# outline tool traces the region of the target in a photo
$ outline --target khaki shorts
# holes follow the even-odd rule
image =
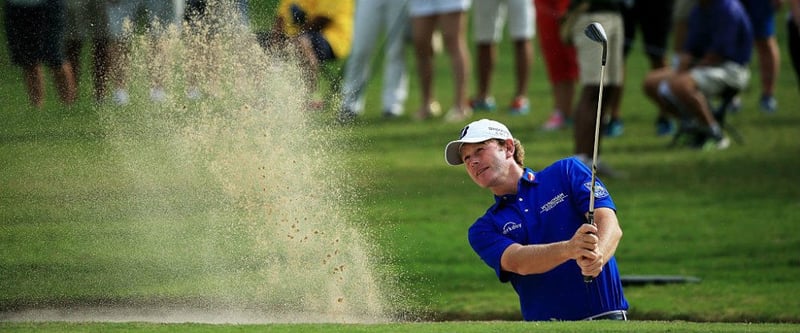
[[[621,14],[613,12],[591,12],[580,15],[572,28],[572,41],[576,48],[579,67],[579,80],[582,85],[599,85],[602,60],[602,44],[593,41],[586,36],[584,31],[586,27],[593,22],[599,22],[603,27],[607,36],[607,53],[604,80],[604,85],[623,85],[623,55],[624,33]]]
[[[501,42],[504,30],[504,26],[507,19],[508,25],[508,34],[512,40],[528,40],[533,38],[535,34],[535,9],[531,0],[479,0],[474,2],[473,7],[473,22],[475,41],[480,42],[491,42],[496,43]]]

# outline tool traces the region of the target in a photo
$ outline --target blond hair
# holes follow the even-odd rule
[[[519,140],[513,137],[514,147],[514,153],[513,157],[515,161],[520,167],[524,167],[524,163],[525,151],[523,146]],[[505,140],[497,139],[498,145],[505,148]]]

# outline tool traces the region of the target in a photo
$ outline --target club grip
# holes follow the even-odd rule
[[[585,223],[594,225],[594,213],[593,209],[588,212],[588,214],[587,219]],[[583,281],[586,283],[590,283],[593,282],[594,278],[592,276],[588,276],[584,275],[583,277]]]

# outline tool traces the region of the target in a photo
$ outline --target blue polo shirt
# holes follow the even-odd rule
[[[502,270],[500,260],[505,249],[514,243],[525,245],[553,243],[570,239],[585,220],[584,213],[588,211],[591,180],[591,172],[582,162],[574,158],[566,158],[558,161],[538,172],[526,168],[519,182],[517,195],[495,196],[496,203],[469,228],[468,237],[473,249],[487,265],[494,269],[501,282],[510,282],[518,294],[523,318],[528,321],[563,320],[578,320],[615,310],[627,310],[628,304],[623,295],[621,282],[616,262],[613,257],[609,259],[601,274],[590,284],[584,282],[578,265],[572,259],[545,273],[524,276]],[[605,186],[598,179],[595,188],[595,207],[616,208]]]
[[[713,0],[709,6],[696,5],[688,17],[688,32],[686,41],[683,48],[695,57],[700,58],[709,53],[714,53],[727,60],[733,61],[742,65],[747,65],[751,58],[753,43],[753,33],[749,17],[739,0]]]

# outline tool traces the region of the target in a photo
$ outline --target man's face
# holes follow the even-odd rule
[[[508,172],[507,163],[513,163],[513,157],[500,141],[494,140],[490,140],[479,143],[466,143],[462,145],[460,150],[462,159],[466,168],[467,172],[475,183],[484,188],[489,188],[501,184],[502,179]]]

